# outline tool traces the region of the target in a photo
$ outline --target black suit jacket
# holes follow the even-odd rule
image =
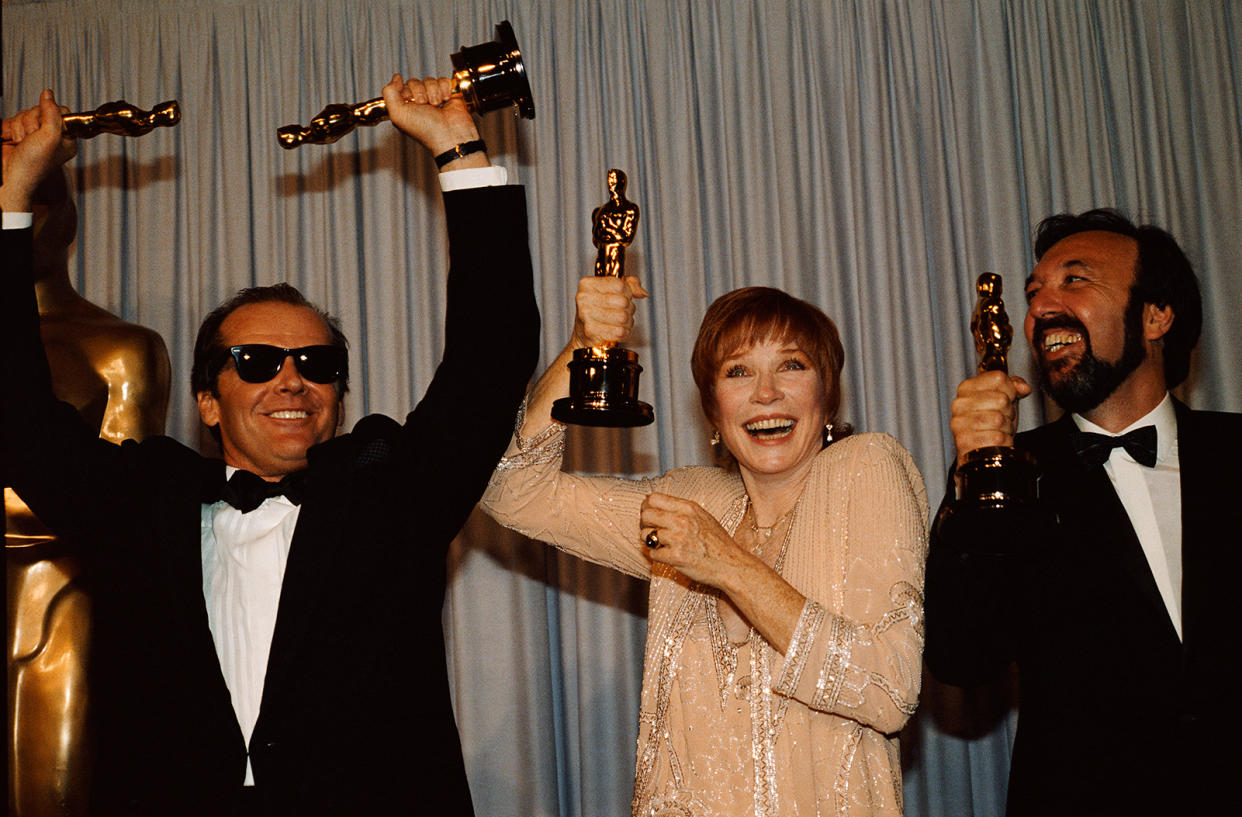
[[[931,673],[944,682],[967,686],[986,682],[1016,660],[1021,695],[1008,794],[1009,815],[1146,814],[1196,814],[1234,799],[1236,773],[1242,766],[1237,698],[1242,675],[1242,651],[1233,614],[1242,561],[1242,415],[1190,411],[1176,403],[1181,476],[1184,642],[1178,639],[1132,525],[1102,466],[1086,468],[1073,452],[1071,417],[1017,436],[1016,445],[1033,453],[1040,467],[1039,505],[1027,511],[973,511],[946,499],[933,530],[926,580],[926,661]]]
[[[402,424],[376,414],[309,452],[309,483],[288,557],[261,705],[249,753],[264,814],[471,814],[472,810],[450,699],[441,622],[447,548],[483,490],[506,443],[538,353],[538,327],[521,187],[501,187],[445,194],[451,254],[444,357],[424,398]],[[40,518],[59,534],[91,542],[88,582],[94,596],[93,704],[100,742],[92,795],[94,814],[228,814],[239,806],[247,753],[208,629],[201,574],[201,509],[219,496],[225,467],[164,436],[117,447],[97,439],[70,407],[53,400],[28,277],[9,272],[2,286],[4,351],[3,444],[11,482]],[[4,252],[28,253],[29,231],[7,232]]]

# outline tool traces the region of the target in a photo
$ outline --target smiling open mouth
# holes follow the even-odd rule
[[[1071,345],[1082,340],[1081,333],[1062,330],[1050,330],[1043,335],[1043,348],[1045,352],[1054,352],[1066,346]]]
[[[784,418],[772,418],[744,424],[744,428],[748,434],[757,439],[777,439],[787,436],[792,433],[796,424],[795,420]]]
[[[302,410],[285,410],[270,413],[269,416],[275,419],[305,419],[309,417],[309,412]]]

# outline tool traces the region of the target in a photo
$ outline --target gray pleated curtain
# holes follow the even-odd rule
[[[352,342],[356,384],[346,403],[350,421],[373,411],[403,416],[427,385],[441,352],[445,258],[442,216],[432,162],[383,124],[327,145],[283,151],[274,137],[277,126],[307,121],[326,104],[373,98],[392,73],[447,74],[452,51],[491,39],[494,23],[510,19],[523,49],[538,111],[533,123],[493,113],[481,128],[493,155],[526,190],[547,360],[564,344],[572,318],[573,281],[592,270],[589,213],[605,199],[605,171],[623,168],[642,216],[628,267],[653,293],[638,315],[643,398],[656,407],[656,425],[630,432],[574,431],[572,464],[583,471],[643,475],[708,459],[707,435],[687,366],[698,321],[711,299],[740,285],[776,285],[821,305],[839,324],[847,349],[845,414],[859,429],[892,432],[911,450],[937,503],[951,455],[947,407],[956,384],[975,364],[967,326],[979,272],[1004,274],[1010,314],[1020,321],[1032,223],[1051,212],[1109,205],[1170,228],[1198,266],[1205,298],[1205,332],[1185,397],[1196,407],[1242,411],[1242,323],[1234,317],[1242,297],[1242,4],[1234,0],[947,0],[452,0],[262,0],[11,0],[3,4],[3,114],[31,105],[45,85],[74,111],[122,98],[144,107],[175,97],[185,111],[181,126],[132,140],[103,136],[84,143],[71,168],[83,216],[73,268],[77,289],[96,303],[164,335],[176,377],[168,433],[209,450],[187,387],[193,333],[209,308],[240,287],[288,280],[341,317]],[[623,815],[629,809],[644,628],[645,587],[513,536],[476,513],[456,545],[445,622],[459,723],[476,805],[484,815]],[[903,736],[908,814],[987,817],[1002,811],[1012,722],[1009,683],[967,694],[928,682],[922,708]],[[1043,408],[1033,398],[1024,405],[1023,426],[1042,422]],[[1029,357],[1020,341],[1010,359],[1016,373],[1029,374]]]

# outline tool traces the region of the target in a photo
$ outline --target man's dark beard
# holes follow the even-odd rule
[[[1041,388],[1065,411],[1082,414],[1093,409],[1111,395],[1145,358],[1145,351],[1142,339],[1142,321],[1143,303],[1131,289],[1124,316],[1124,344],[1120,357],[1114,362],[1103,361],[1093,354],[1089,333],[1081,322],[1068,315],[1036,320],[1033,333],[1036,347],[1035,352]],[[1047,331],[1060,328],[1078,332],[1083,340],[1083,352],[1077,361],[1067,359],[1051,363],[1045,360],[1042,339]],[[1057,381],[1053,382],[1050,371],[1065,369]]]

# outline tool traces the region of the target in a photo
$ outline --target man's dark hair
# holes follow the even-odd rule
[[[225,319],[238,308],[253,304],[273,302],[284,303],[307,308],[315,312],[324,322],[331,334],[331,345],[347,353],[348,343],[337,319],[308,300],[292,285],[284,282],[270,286],[245,288],[208,314],[200,327],[195,344],[191,377],[192,394],[208,391],[218,396],[218,377],[229,356],[219,329]],[[348,357],[337,385],[338,398],[348,393]]]
[[[1163,338],[1163,365],[1167,387],[1172,388],[1183,382],[1189,373],[1191,352],[1199,339],[1202,322],[1201,295],[1192,265],[1172,235],[1155,225],[1138,226],[1117,210],[1102,207],[1076,215],[1066,213],[1050,216],[1039,223],[1035,232],[1034,253],[1037,262],[1053,245],[1074,234],[1090,231],[1106,231],[1133,238],[1138,244],[1138,258],[1130,297],[1143,304],[1150,303],[1160,308],[1171,306],[1174,314],[1173,324]]]

